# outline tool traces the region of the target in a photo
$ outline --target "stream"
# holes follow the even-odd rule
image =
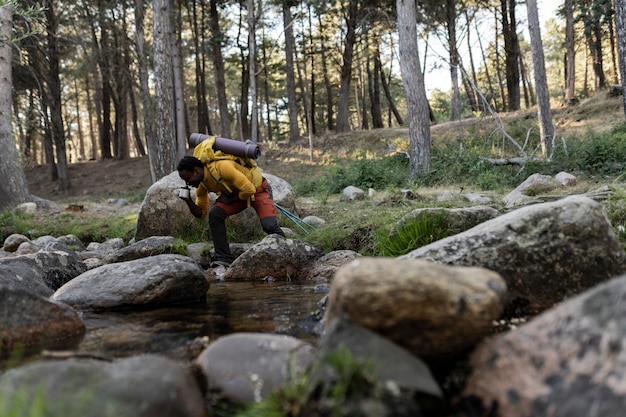
[[[208,291],[206,305],[191,305],[171,306],[147,310],[129,310],[110,312],[83,312],[82,317],[87,329],[86,335],[78,347],[77,353],[92,356],[110,358],[126,357],[146,353],[160,354],[176,360],[191,360],[199,353],[193,342],[201,338],[211,341],[228,334],[240,332],[258,332],[290,335],[315,344],[319,336],[313,331],[314,323],[309,320],[311,313],[319,309],[318,303],[326,293],[318,291],[313,283],[269,282],[234,282],[212,281]]]

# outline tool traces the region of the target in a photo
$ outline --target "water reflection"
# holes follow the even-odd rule
[[[82,314],[88,332],[78,349],[81,354],[109,357],[123,357],[143,353],[161,354],[176,359],[186,360],[193,357],[190,347],[193,340],[205,336],[212,340],[224,335],[237,332],[259,332],[291,335],[315,343],[317,336],[301,325],[318,307],[318,303],[324,294],[315,291],[312,284],[265,282],[212,282],[208,292],[206,305],[180,306],[144,311],[127,311],[98,313],[86,312]]]

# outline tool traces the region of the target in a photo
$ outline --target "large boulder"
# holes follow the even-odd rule
[[[498,272],[506,281],[510,297],[511,314],[525,314],[538,312],[626,271],[626,256],[611,224],[599,203],[587,197],[576,195],[553,202],[527,206],[492,219],[464,232],[435,242],[417,249],[401,257],[405,259],[423,259],[448,265],[467,266],[479,266]]]
[[[150,186],[147,191],[139,211],[135,233],[135,239],[143,239],[152,236],[159,236],[176,235],[191,222],[196,219],[191,214],[185,202],[178,197],[178,189],[186,184],[183,181],[176,170],[168,175],[162,178]]]
[[[330,326],[333,320],[343,316],[362,326],[381,334],[425,360],[445,361],[455,357],[484,338],[490,331],[493,321],[499,318],[504,306],[506,295],[506,285],[497,273],[482,268],[451,267],[421,260],[380,258],[361,258],[348,263],[337,272],[332,283],[324,319],[326,327]]]
[[[9,410],[14,410],[14,415],[28,416],[33,414],[34,409],[41,410],[38,415],[49,417],[85,416],[96,417],[207,417],[207,411],[202,394],[190,371],[177,362],[154,355],[144,355],[119,360],[111,363],[97,360],[80,360],[76,359],[43,361],[12,369],[0,375],[0,404],[7,405]]]
[[[61,250],[42,251],[32,254],[0,258],[0,283],[16,288],[21,288],[43,297],[48,297],[57,289],[72,279],[86,271],[87,267],[77,254],[69,249]],[[55,243],[51,249],[58,248]]]
[[[289,239],[276,234],[266,236],[261,242],[252,246],[236,259],[224,275],[224,280],[261,280],[269,278],[282,279],[303,280],[305,271],[318,259],[325,254],[322,250],[298,240]]]
[[[622,275],[585,292],[550,309],[514,330],[484,341],[471,356],[471,371],[463,395],[479,414],[484,416],[475,408],[479,403],[481,409],[494,411],[488,414],[495,417],[599,416],[606,417],[622,417],[626,408],[626,323],[626,275]]]
[[[35,295],[28,291],[0,285],[0,358],[5,358],[17,355],[29,354],[45,348],[73,348],[81,341],[86,331],[85,326],[76,311],[64,304],[52,302],[42,297]]]
[[[209,284],[200,265],[190,258],[182,255],[164,254],[123,262],[103,265],[82,274],[58,289],[52,296],[54,300],[63,302],[82,310],[103,310],[136,307],[171,305],[186,303],[205,302]]]

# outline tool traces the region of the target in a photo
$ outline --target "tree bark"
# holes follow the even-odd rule
[[[0,210],[13,208],[17,205],[30,200],[30,195],[21,163],[21,159],[12,135],[11,115],[12,99],[12,47],[10,41],[12,26],[12,8],[8,4],[0,7],[0,176],[2,180],[0,184]]]
[[[349,0],[347,17],[345,17],[346,25],[346,35],[344,41],[343,61],[341,69],[341,78],[336,125],[336,132],[347,132],[350,130],[349,117],[349,103],[350,89],[352,74],[354,47],[356,40],[356,15],[358,8],[357,0]]]
[[[154,64],[155,86],[155,104],[156,112],[159,116],[155,120],[155,156],[150,160],[157,180],[175,171],[177,162],[177,149],[174,114],[175,116],[172,56],[171,52],[172,40],[174,36],[173,25],[173,0],[153,0],[154,14],[153,29],[154,37]]]
[[[615,0],[616,26],[619,56],[619,64],[621,77],[622,91],[626,93],[626,0]],[[626,94],[622,94],[624,115],[626,120]]]
[[[285,1],[282,5],[283,24],[285,35],[285,49],[286,59],[285,63],[286,77],[287,108],[289,123],[289,142],[294,142],[299,139],[300,133],[298,123],[298,111],[296,93],[296,86],[294,66],[294,45],[295,45],[293,29],[293,21],[289,4]]]
[[[521,100],[520,91],[519,54],[520,56],[519,43],[516,30],[517,23],[515,15],[515,0],[501,0],[502,12],[502,17],[504,40],[506,81],[508,97],[507,104],[507,111],[516,111],[520,109],[520,101]]]
[[[403,85],[407,101],[409,124],[409,132],[410,140],[409,149],[410,171],[410,179],[415,179],[419,174],[429,172],[431,163],[430,148],[430,127],[429,108],[424,83],[424,77],[420,65],[417,44],[416,11],[414,0],[396,0],[398,20],[399,50]]]
[[[528,25],[532,51],[535,82],[540,130],[542,153],[543,158],[549,158],[552,156],[554,135],[555,131],[552,119],[548,89],[545,68],[545,61],[541,36],[537,4],[537,0],[527,0]]]
[[[452,92],[451,109],[451,115],[450,120],[455,121],[460,120],[461,114],[461,106],[459,84],[459,55],[457,46],[456,25],[457,16],[456,9],[456,0],[446,0],[446,26],[448,38],[448,44],[450,60],[450,71]]]
[[[566,94],[565,98],[568,106],[575,105],[578,101],[576,97],[575,90],[575,39],[573,9],[573,0],[565,0],[564,5],[566,24],[566,69],[565,74],[566,78],[565,82],[566,86]]]
[[[250,81],[249,86],[249,97],[251,105],[250,130],[250,138],[254,143],[258,142],[259,135],[258,126],[258,111],[257,88],[257,73],[256,56],[256,24],[254,0],[247,0],[248,10],[248,48],[249,52],[248,57],[249,62],[248,66],[249,70],[249,77]]]
[[[219,22],[219,16],[217,8],[217,0],[210,0],[210,21],[211,37],[212,53],[214,73],[220,120],[221,135],[228,138],[232,137],[231,134],[230,117],[228,109],[228,102],[226,92],[225,70],[222,52],[222,44],[223,36],[220,29]]]

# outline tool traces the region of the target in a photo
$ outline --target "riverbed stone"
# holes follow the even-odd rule
[[[475,400],[479,398],[482,410],[494,410],[493,417],[595,416],[612,417],[623,416],[626,408],[626,336],[626,275],[622,275],[597,286],[548,310],[514,330],[486,340],[472,353],[470,363],[471,371],[462,397],[473,399],[472,404],[477,405]]]
[[[43,361],[12,369],[0,375],[0,404],[7,404],[11,410],[16,410],[15,415],[32,415],[33,401],[37,401],[42,410],[41,415],[48,417],[86,416],[95,417],[207,417],[208,415],[201,391],[189,370],[177,362],[155,355],[142,355],[110,362],[82,359],[55,360]]]
[[[166,253],[172,253],[176,239],[172,236],[151,236],[135,242],[129,245],[119,249],[107,255],[103,258],[103,262],[108,263],[112,263],[128,261]]]
[[[221,337],[209,345],[198,357],[195,362],[200,366],[207,380],[207,387],[213,401],[224,399],[235,403],[248,404],[258,402],[266,398],[271,392],[302,374],[312,361],[314,348],[311,344],[289,336],[272,334],[252,333],[236,333]]]
[[[429,219],[434,220],[440,217],[445,222],[452,235],[469,229],[479,224],[496,217],[501,213],[493,207],[480,205],[476,206],[457,208],[421,208],[413,210],[402,217],[396,224],[391,231],[391,235],[395,234],[412,221]]]
[[[531,205],[504,214],[466,231],[440,240],[403,255],[400,259],[422,259],[448,265],[467,266],[479,266],[498,272],[506,281],[509,293],[507,315],[534,314],[626,271],[626,255],[607,216],[599,203],[585,196],[575,195],[554,202]]]
[[[62,251],[42,251],[32,254],[23,255],[0,258],[0,283],[16,288],[21,288],[43,297],[48,297],[57,289],[70,280],[86,271],[87,267],[76,253],[68,250]]]
[[[86,331],[85,326],[76,311],[65,304],[53,302],[23,289],[0,285],[0,358],[5,359],[14,356],[16,360],[22,355],[27,355],[45,348],[73,348],[81,341]]]
[[[325,255],[322,250],[311,245],[298,240],[286,238],[277,234],[267,236],[238,257],[224,275],[224,280],[262,280],[270,278],[280,280],[304,280],[303,274],[315,261]]]
[[[108,264],[87,271],[58,289],[51,297],[55,300],[64,302],[78,309],[95,310],[102,310],[137,307],[172,305],[184,303],[206,302],[206,294],[209,284],[200,265],[189,257],[171,254],[163,254],[130,261]]]
[[[506,298],[506,285],[503,279],[495,272],[480,267],[452,267],[416,259],[364,258],[350,262],[337,271],[329,295],[324,321],[327,329],[334,319],[345,316],[357,324],[372,330],[388,338],[424,360],[445,361],[457,356],[477,343],[490,332],[493,320],[500,318]]]
[[[362,255],[357,252],[350,250],[337,250],[324,255],[318,259],[313,263],[312,267],[304,272],[304,279],[322,283],[327,283],[331,282],[337,270],[347,263],[355,259],[362,257]]]
[[[24,235],[15,233],[8,236],[4,241],[3,245],[3,249],[8,252],[15,252],[18,248],[23,242],[30,242],[30,239]]]

